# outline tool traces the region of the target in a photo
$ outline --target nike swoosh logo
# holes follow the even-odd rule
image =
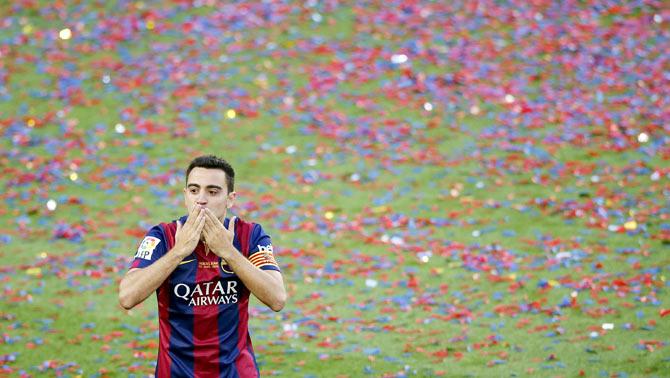
[[[179,265],[181,265],[189,263],[195,261],[195,259],[190,259],[192,260],[188,260],[180,262]]]

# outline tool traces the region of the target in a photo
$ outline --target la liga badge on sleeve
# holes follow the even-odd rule
[[[148,260],[151,260],[152,255],[156,247],[160,242],[161,240],[155,237],[150,236],[146,236],[141,242],[136,254],[134,258],[140,258]]]

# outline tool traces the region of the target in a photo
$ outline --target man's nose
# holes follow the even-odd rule
[[[200,193],[196,198],[196,203],[200,205],[204,205],[207,203],[207,199],[205,194],[204,193]]]

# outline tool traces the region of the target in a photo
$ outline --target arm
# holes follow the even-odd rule
[[[277,271],[262,270],[254,265],[233,246],[235,220],[234,216],[230,221],[227,230],[223,225],[209,209],[205,209],[207,217],[203,230],[203,234],[208,245],[211,251],[226,261],[226,262],[254,296],[274,311],[281,311],[285,304],[287,297],[281,273]]]
[[[271,270],[263,270],[255,266],[244,256],[235,250],[234,253],[227,253],[225,259],[227,263],[250,291],[262,302],[274,311],[278,312],[282,310],[285,304],[287,296],[285,290],[282,276],[280,272]]]
[[[145,268],[140,268],[130,269],[122,279],[119,286],[119,303],[123,308],[128,310],[142,302],[163,283],[179,264],[190,252],[184,253],[182,248],[174,247],[166,254],[157,260],[156,262]]]
[[[182,260],[192,252],[199,241],[201,232],[205,222],[205,213],[196,205],[182,228],[180,221],[177,221],[177,230],[175,236],[175,244],[173,248],[149,266],[144,268],[130,269],[122,279],[119,286],[119,302],[122,307],[126,309],[130,309],[142,302],[163,283],[174,270]]]

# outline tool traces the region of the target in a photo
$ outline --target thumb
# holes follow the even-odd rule
[[[177,232],[179,232],[182,226],[181,222],[179,221],[181,220],[177,220],[176,224],[177,223],[176,233]]]
[[[237,218],[238,217],[234,216],[230,219],[228,226],[228,231],[233,232],[234,234],[235,226],[235,225]]]

